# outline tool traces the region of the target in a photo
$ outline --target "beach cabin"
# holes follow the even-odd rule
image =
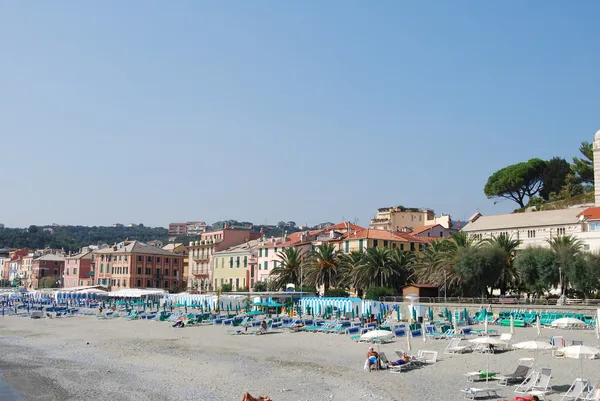
[[[403,298],[409,295],[414,295],[420,298],[435,298],[439,297],[439,290],[437,286],[429,284],[409,284],[402,287]]]

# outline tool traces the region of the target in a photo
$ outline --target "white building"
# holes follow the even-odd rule
[[[468,224],[462,229],[477,241],[504,233],[521,241],[520,249],[530,246],[550,247],[547,240],[556,237],[570,235],[582,242],[584,250],[600,252],[600,131],[595,134],[594,147],[594,160],[595,180],[599,185],[595,186],[595,207],[581,206],[558,210],[538,211],[488,216],[483,216],[478,212],[470,218]]]

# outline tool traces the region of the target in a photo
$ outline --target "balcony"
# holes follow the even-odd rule
[[[198,255],[196,256],[192,256],[192,259],[197,262],[205,262],[209,261],[210,255]]]
[[[199,272],[195,273],[192,273],[193,276],[198,279],[207,279],[209,278],[209,274],[205,272]]]

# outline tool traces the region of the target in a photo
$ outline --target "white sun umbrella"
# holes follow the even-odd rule
[[[468,340],[472,343],[482,345],[501,345],[505,344],[505,343],[495,338],[489,337],[481,337],[476,339]],[[487,353],[486,372],[486,388],[489,381],[489,364],[490,352]]]
[[[373,330],[361,335],[361,339],[370,340],[374,340],[372,341],[379,340],[389,338],[393,336],[393,333],[389,331],[383,330]]]
[[[580,363],[581,378],[583,378],[583,359],[597,359],[600,355],[600,349],[593,347],[586,346],[582,345],[573,345],[575,346],[570,346],[559,349],[558,351],[562,353],[566,358],[579,359]]]
[[[547,342],[537,341],[524,341],[526,342],[521,342],[513,345],[513,348],[534,351],[535,354],[534,363],[538,360],[538,352],[541,350],[547,350],[554,349],[553,345]]]
[[[513,335],[514,335],[514,318],[512,314],[510,316],[510,334]]]
[[[487,314],[486,314],[484,322],[484,332],[487,336],[488,332],[488,318]]]
[[[584,327],[588,325],[584,322],[578,319],[572,318],[559,318],[561,319],[554,320],[551,324],[552,327],[564,328],[567,327]]]
[[[453,315],[453,323],[454,333],[457,334],[458,334],[458,320],[457,322],[458,317],[456,311],[455,311]]]
[[[407,351],[410,351],[411,349],[411,341],[412,331],[409,325],[409,328],[407,332],[406,339],[407,337]]]
[[[537,335],[538,337],[541,336],[541,322],[539,314],[537,317],[536,325],[537,331]]]

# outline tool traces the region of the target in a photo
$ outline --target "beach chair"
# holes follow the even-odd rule
[[[469,346],[460,345],[462,339],[458,338],[454,338],[452,339],[451,339],[446,348],[444,351],[444,354],[449,354],[462,353],[466,351],[471,350],[471,347]]]
[[[484,388],[471,387],[459,390],[464,393],[464,398],[470,400],[474,400],[478,397],[494,397],[498,398],[497,389],[488,387]]]
[[[570,387],[567,392],[561,395],[561,401],[570,400],[570,399],[577,400],[583,395],[583,393],[589,389],[589,380],[585,379],[577,378]]]
[[[490,380],[495,380],[497,375],[497,372],[485,371],[486,370],[482,370],[478,371],[470,372],[464,374],[465,377],[468,382],[472,382]]]
[[[429,364],[437,362],[438,352],[436,351],[421,350],[418,352],[418,356],[424,363]]]
[[[596,386],[592,387],[585,396],[586,397],[580,398],[580,400],[587,401],[600,401],[600,389],[597,384]]]
[[[500,375],[496,376],[499,385],[506,386],[512,383],[525,381],[529,374],[534,362],[534,358],[521,358],[514,372],[504,375]]]
[[[542,368],[540,372],[535,372],[529,375],[529,380],[526,379],[524,382],[515,389],[515,393],[534,395],[538,396],[543,395],[550,391],[549,385],[551,377],[552,368]]]

